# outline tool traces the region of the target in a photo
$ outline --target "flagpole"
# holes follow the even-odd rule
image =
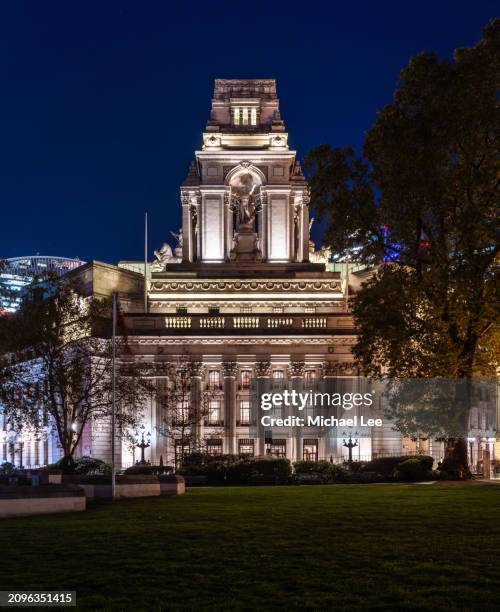
[[[346,311],[348,310],[349,292],[349,254],[348,252],[346,253],[345,264],[346,283],[345,288],[345,307]]]
[[[148,214],[146,210],[145,215],[144,240],[144,312],[147,313],[148,311],[148,306],[147,285],[147,268],[148,246]]]
[[[113,303],[112,326],[112,404],[111,427],[111,463],[112,467],[111,478],[111,499],[115,500],[116,480],[115,449],[116,423],[116,330],[117,308],[117,296],[116,292],[113,292]]]

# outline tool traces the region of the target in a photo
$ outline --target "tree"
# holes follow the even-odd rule
[[[328,217],[326,235],[335,250],[379,269],[352,301],[353,313],[360,333],[354,350],[357,361],[368,375],[398,377],[440,377],[470,380],[478,376],[494,376],[498,365],[499,344],[498,219],[500,184],[500,18],[485,27],[482,39],[474,47],[456,50],[453,60],[440,60],[435,53],[421,52],[402,70],[393,101],[379,111],[374,127],[368,130],[360,158],[350,148],[336,149],[323,144],[309,153],[305,162],[311,174],[311,200],[320,215]],[[461,448],[462,465],[466,465],[463,440],[455,439],[451,447]]]
[[[193,401],[193,395],[191,385],[191,377],[193,373],[199,374],[201,364],[190,361],[187,356],[183,356],[168,365],[167,376],[162,390],[159,394],[159,399],[163,408],[163,416],[158,430],[169,442],[174,449],[178,447],[175,458],[178,467],[183,464],[188,455],[205,450],[205,444],[200,434],[201,427],[204,422],[209,423],[212,409],[210,401],[214,395],[210,390],[201,392],[200,401]]]
[[[19,311],[0,320],[0,352],[2,359],[0,366],[0,401],[7,421],[13,430],[41,431],[48,426],[55,428],[63,456],[61,462],[64,469],[71,469],[74,455],[86,426],[92,422],[109,421],[112,410],[112,343],[110,339],[111,323],[110,317],[111,307],[109,299],[83,298],[70,283],[49,281],[31,286]],[[142,403],[154,389],[145,366],[128,354],[125,337],[120,337],[116,343],[117,360],[115,381],[116,415],[117,433],[123,437],[140,422]]]

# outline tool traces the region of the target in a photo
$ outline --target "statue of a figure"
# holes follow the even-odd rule
[[[231,208],[235,213],[235,230],[243,232],[255,231],[255,220],[257,208],[256,197],[256,190],[258,186],[252,174],[250,172],[239,174],[231,181]]]
[[[240,196],[238,204],[238,230],[253,229],[256,211],[253,194],[253,187],[252,190],[248,196]]]
[[[174,249],[174,256],[178,258],[182,258],[183,254],[183,231],[181,227],[178,232],[179,233],[177,233],[173,231],[170,232],[173,237],[177,240],[177,245]]]
[[[152,271],[164,270],[166,265],[172,261],[173,257],[172,249],[168,243],[164,243],[160,249],[154,251],[154,253],[156,260],[152,265]]]
[[[181,227],[177,233],[173,231],[170,231],[171,235],[177,240],[177,247],[178,247],[182,248],[183,244],[183,231]]]
[[[309,242],[309,261],[312,263],[322,263],[326,264],[330,262],[332,254],[332,250],[331,247],[322,246],[319,250],[316,250],[314,241],[310,239]]]

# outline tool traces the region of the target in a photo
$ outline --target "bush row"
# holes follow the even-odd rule
[[[437,476],[432,470],[433,458],[429,456],[401,456],[377,458],[368,462],[351,464],[349,471],[344,465],[338,465],[325,461],[298,461],[292,465],[288,459],[270,456],[241,458],[235,455],[218,455],[214,456],[203,453],[193,453],[186,458],[178,473],[188,477],[199,477],[207,485],[238,485],[258,483],[283,484],[290,482],[307,483],[356,482],[377,482],[390,480],[411,481],[424,480]],[[77,475],[111,475],[111,466],[103,461],[89,457],[79,457],[71,465],[71,473]],[[170,466],[137,464],[125,470],[126,475],[155,475],[168,474],[173,470]],[[19,473],[15,467],[7,463],[0,467],[0,478],[7,481],[9,476]],[[58,469],[60,465],[54,464],[44,469]]]
[[[285,484],[289,482],[292,474],[291,464],[288,459],[275,457],[258,457],[240,458],[234,455],[211,456],[200,453],[196,453],[187,457],[183,465],[177,472],[188,478],[203,476],[207,485],[238,485],[263,483],[270,484]]]
[[[394,480],[413,481],[430,479],[437,476],[432,472],[433,461],[432,457],[424,455],[398,456],[376,458],[368,462],[354,463],[350,466],[352,472],[359,474],[366,473],[377,474],[386,480]]]

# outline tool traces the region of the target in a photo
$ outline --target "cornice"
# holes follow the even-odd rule
[[[265,336],[251,337],[237,336],[220,336],[216,337],[202,336],[192,337],[194,336],[157,336],[151,337],[137,336],[129,337],[129,346],[164,346],[168,345],[179,346],[193,345],[228,346],[251,345],[267,345],[272,344],[282,346],[298,346],[317,345],[354,346],[357,337],[327,336],[314,337],[308,336],[295,336],[291,337]]]
[[[329,280],[288,280],[284,279],[278,280],[244,280],[234,279],[187,280],[185,281],[176,279],[167,281],[153,280],[150,286],[150,293],[154,294],[156,291],[165,292],[190,292],[194,291],[205,292],[255,292],[259,291],[280,292],[309,292],[341,291],[341,286],[340,282]]]

